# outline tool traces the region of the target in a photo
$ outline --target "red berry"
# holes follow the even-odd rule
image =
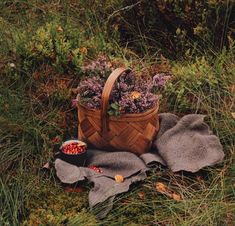
[[[99,173],[102,173],[102,170],[99,168],[95,166],[90,166],[89,168]]]

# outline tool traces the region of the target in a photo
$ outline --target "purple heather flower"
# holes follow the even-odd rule
[[[156,87],[161,87],[165,86],[166,82],[170,79],[171,76],[167,76],[163,73],[159,73],[161,74],[156,74],[153,78],[153,86]]]
[[[115,103],[120,107],[121,113],[138,113],[143,112],[153,107],[157,104],[159,98],[156,94],[152,93],[154,85],[154,83],[159,82],[156,77],[155,79],[156,81],[151,80],[137,79],[135,75],[132,71],[131,73],[125,73],[121,76],[119,78],[115,84],[111,93],[109,104]],[[84,80],[80,82],[78,89],[78,96],[84,105],[89,108],[96,109],[100,109],[101,105],[101,97],[103,89],[105,82],[105,78],[95,77],[89,77]],[[133,98],[133,93],[138,93],[140,94],[138,98]]]
[[[112,71],[115,68],[113,68],[111,63],[109,59],[104,56],[99,56],[98,58],[92,61],[87,65],[86,66],[82,66],[81,68],[83,72],[88,72],[86,73],[94,72],[98,73],[103,76],[108,72]]]

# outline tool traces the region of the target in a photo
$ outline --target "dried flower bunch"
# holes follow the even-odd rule
[[[151,79],[144,79],[136,76],[134,72],[127,73],[123,73],[118,79],[112,91],[109,102],[109,108],[108,115],[115,115],[133,113],[140,113],[152,108],[152,107],[156,106],[159,100],[157,93],[165,84],[169,77],[164,74],[157,74]],[[78,101],[82,104],[89,108],[94,109],[100,109],[101,105],[101,97],[106,78],[102,75],[105,73],[99,75],[101,76],[88,77],[81,82],[77,89],[78,95]],[[111,70],[110,65],[103,59],[97,60],[91,63],[91,65],[86,66],[85,70],[99,71],[102,67],[103,71]]]
[[[81,67],[82,71],[87,74],[98,74],[103,77],[107,76],[111,71],[115,69],[115,67],[108,58],[102,55],[101,54],[98,58],[92,61],[88,64],[84,65],[86,66]]]

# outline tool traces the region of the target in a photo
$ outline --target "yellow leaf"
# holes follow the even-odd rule
[[[171,195],[172,199],[176,200],[174,201],[178,201],[182,200],[181,196],[173,192]]]
[[[140,98],[141,94],[140,92],[134,91],[132,92],[131,93],[131,98],[134,100]]]
[[[57,27],[57,32],[63,32],[63,30],[61,26]]]
[[[88,52],[86,47],[81,47],[80,50],[81,53],[86,55],[87,53]]]
[[[168,192],[168,189],[166,185],[160,182],[157,182],[155,186],[156,190],[161,193],[164,193]]]
[[[178,194],[177,194],[166,186],[166,185],[160,182],[157,182],[155,186],[156,190],[161,193],[164,194],[170,198],[175,199],[173,200],[178,201],[182,200],[182,197]]]
[[[124,177],[121,175],[115,175],[115,181],[118,183],[122,183],[124,181]]]

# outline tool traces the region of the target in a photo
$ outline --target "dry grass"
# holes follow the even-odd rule
[[[0,44],[0,77],[1,81],[0,88],[0,145],[1,149],[0,166],[1,173],[0,188],[0,225],[35,225],[35,223],[45,225],[143,225],[233,225],[235,221],[235,174],[234,153],[235,121],[231,113],[234,112],[235,90],[234,44],[231,43],[230,48],[219,53],[210,50],[210,53],[200,53],[206,59],[198,58],[192,55],[174,62],[159,56],[158,52],[150,53],[144,36],[140,34],[146,57],[140,57],[126,46],[120,46],[118,36],[110,35],[102,25],[104,16],[96,4],[89,8],[86,2],[68,1],[45,1],[13,0],[0,2],[0,7],[5,9],[0,12],[0,39],[4,40]],[[69,66],[65,71],[61,72],[54,62],[46,59],[40,62],[25,55],[23,44],[28,42],[39,26],[49,21],[54,21],[58,24],[70,27],[65,35],[75,43],[76,32],[80,30],[81,44],[86,43],[89,48],[87,60],[95,56],[100,52],[138,68],[144,67],[147,73],[154,71],[169,71],[175,75],[171,86],[167,87],[163,94],[162,107],[161,111],[169,111],[179,115],[190,113],[202,113],[207,115],[207,121],[215,134],[218,135],[223,145],[226,156],[224,162],[214,167],[204,169],[195,174],[183,173],[175,174],[159,166],[151,171],[146,181],[133,186],[130,192],[120,195],[115,201],[113,210],[104,220],[98,221],[89,210],[87,200],[87,194],[91,184],[83,184],[85,192],[80,194],[65,193],[61,185],[55,177],[53,170],[48,175],[37,171],[53,154],[51,138],[59,134],[63,140],[66,136],[76,136],[76,126],[71,126],[76,120],[76,111],[70,107],[70,100],[73,96],[71,89],[75,87],[80,78],[79,71]],[[155,187],[157,182],[162,182],[170,189],[183,198],[179,202],[158,192]],[[120,9],[118,1],[109,1],[103,6],[108,16]],[[27,39],[18,40],[24,30],[28,34]],[[14,63],[16,67],[11,67],[9,63]],[[97,211],[105,206],[100,206]]]

